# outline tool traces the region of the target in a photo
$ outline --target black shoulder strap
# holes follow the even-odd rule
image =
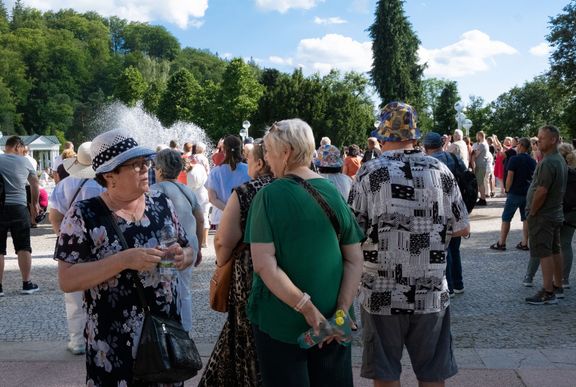
[[[339,241],[340,239],[340,226],[336,215],[332,209],[319,192],[310,184],[305,180],[298,176],[291,174],[289,174],[284,176],[295,181],[301,185],[311,194],[321,207],[324,211],[330,220],[333,226]]]
[[[72,199],[69,204],[68,208],[69,208],[73,205],[75,200],[79,194],[82,188],[88,180],[89,179],[82,179],[82,181],[80,185],[76,191]]]
[[[104,224],[107,223],[113,228],[116,233],[121,244],[124,250],[130,249],[124,237],[123,233],[114,219],[110,210],[99,195],[96,202],[100,205],[101,209],[98,213],[101,217],[101,219]],[[132,272],[134,280],[137,290],[139,298],[145,313],[150,312],[150,308],[146,300],[143,286],[137,271],[133,270],[129,270]]]

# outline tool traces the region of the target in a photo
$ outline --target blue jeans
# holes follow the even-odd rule
[[[448,285],[449,291],[451,292],[455,289],[462,289],[464,288],[462,276],[462,270],[460,250],[461,241],[461,237],[452,237],[447,252],[447,261],[446,274]]]

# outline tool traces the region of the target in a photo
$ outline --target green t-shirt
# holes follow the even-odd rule
[[[289,179],[278,179],[258,192],[250,207],[244,241],[248,243],[274,243],[277,263],[297,287],[310,295],[313,303],[325,317],[329,318],[335,313],[343,272],[343,260],[337,237],[331,222],[324,211],[313,197],[298,183]],[[288,343],[296,343],[299,335],[310,328],[302,315],[294,310],[271,293],[258,275],[255,273],[247,311],[249,319],[261,330],[277,340]],[[364,236],[342,196],[328,180],[322,178],[307,180],[324,198],[334,211],[339,221],[342,245],[354,244],[363,240]]]
[[[566,188],[567,172],[567,165],[565,161],[558,151],[556,151],[544,157],[542,161],[538,164],[534,173],[533,179],[527,193],[527,213],[529,212],[533,200],[534,194],[538,186],[546,187],[548,191],[545,201],[536,216],[552,221],[563,222],[563,208],[562,206],[564,194]]]

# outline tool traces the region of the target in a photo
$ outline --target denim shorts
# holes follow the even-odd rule
[[[519,195],[508,193],[507,196],[504,208],[502,215],[502,222],[511,222],[517,209],[519,209],[520,213],[521,221],[526,221],[526,213],[525,209],[526,205],[526,196]]]
[[[422,314],[405,314],[385,316],[371,314],[362,309],[363,339],[364,344],[361,376],[365,378],[388,381],[398,381],[402,370],[401,361],[404,346],[406,346],[413,368],[418,380],[422,382],[436,382],[445,380],[455,375],[458,369],[454,357],[450,327],[450,310],[448,308],[438,313]]]
[[[10,231],[13,241],[15,252],[24,251],[31,252],[30,233],[30,216],[27,207],[22,205],[5,205],[4,210],[0,212],[0,255],[6,255],[7,241],[7,235]]]

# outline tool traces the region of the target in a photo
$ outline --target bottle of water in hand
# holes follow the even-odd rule
[[[159,264],[159,271],[162,276],[171,276],[176,273],[176,269],[174,265],[174,253],[170,251],[170,247],[177,243],[176,230],[172,224],[167,224],[160,230],[160,235],[159,248],[165,252],[165,254],[162,258]]]
[[[343,310],[339,309],[331,319],[323,321],[320,325],[318,335],[315,334],[313,328],[311,328],[299,336],[297,340],[301,349],[308,349],[320,343],[327,337],[335,335],[339,336],[344,339],[341,343],[343,345],[349,345],[351,340],[351,332],[350,319]]]

